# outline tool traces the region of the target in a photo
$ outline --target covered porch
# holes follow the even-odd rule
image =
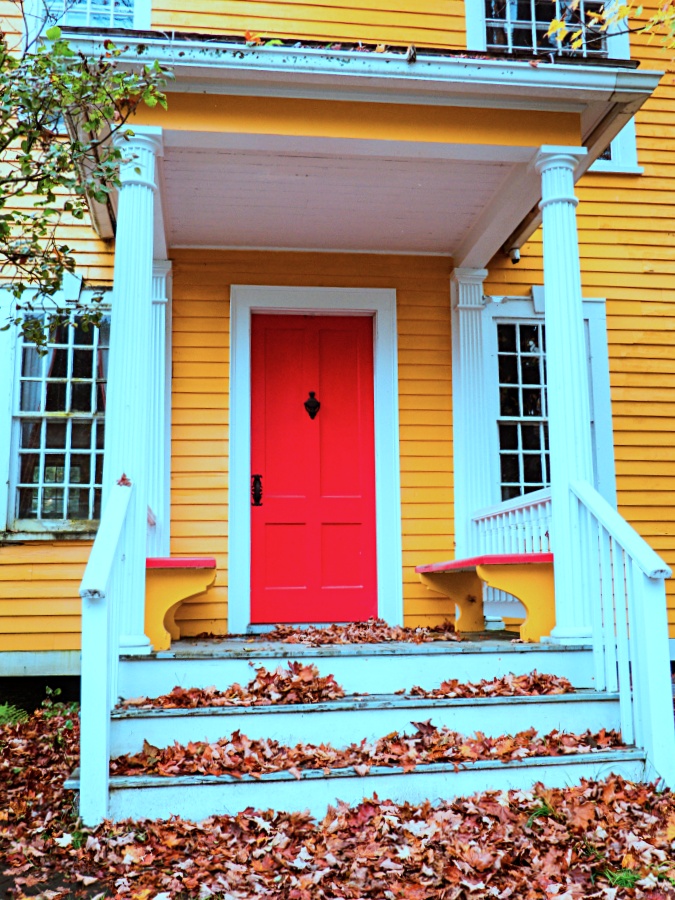
[[[435,57],[416,62],[318,51],[243,50],[191,45],[177,57],[175,45],[166,50],[176,70],[167,114],[146,112],[127,143],[115,210],[95,209],[100,233],[116,231],[114,311],[111,339],[102,526],[83,585],[83,717],[83,752],[108,763],[93,721],[107,715],[99,696],[117,697],[118,658],[152,654],[145,624],[146,558],[204,554],[204,535],[217,539],[217,603],[195,617],[215,624],[206,630],[242,634],[273,622],[254,611],[252,593],[261,558],[253,553],[256,510],[255,415],[255,321],[268,315],[370,320],[369,376],[372,429],[371,611],[393,625],[442,619],[454,613],[453,599],[432,599],[413,571],[420,564],[487,553],[554,551],[555,612],[550,641],[593,649],[595,687],[624,693],[623,728],[653,755],[658,770],[671,772],[669,759],[658,743],[654,710],[671,702],[664,674],[668,655],[662,565],[595,488],[586,344],[573,185],[654,88],[655,75],[612,67],[546,66]],[[494,255],[505,253],[516,263],[521,245],[542,223],[551,491],[523,501],[501,503],[480,448],[490,445],[486,407],[485,284]],[[92,809],[103,807],[96,781],[108,785],[102,769],[87,772]],[[347,618],[322,604],[318,622]],[[357,537],[354,558],[367,555]],[[162,57],[159,41],[147,51]]]

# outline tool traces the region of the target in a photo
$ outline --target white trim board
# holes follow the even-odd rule
[[[228,625],[229,633],[245,633],[250,625],[250,576],[251,554],[250,540],[251,372],[250,350],[251,316],[254,311],[351,315],[370,314],[374,315],[374,385],[378,615],[392,625],[403,624],[402,566],[399,443],[396,291],[387,289],[299,288],[232,285],[231,291],[230,428]]]

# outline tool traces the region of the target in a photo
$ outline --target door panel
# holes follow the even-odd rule
[[[251,508],[251,623],[356,621],[377,615],[373,377],[373,320],[368,316],[253,315],[252,320],[252,473],[262,474],[263,504]],[[313,390],[322,406],[312,420],[303,405]]]

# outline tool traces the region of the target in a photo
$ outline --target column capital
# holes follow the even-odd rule
[[[573,172],[578,163],[588,152],[586,148],[561,145],[542,145],[537,154],[534,161],[538,172],[542,173],[552,168],[566,168]]]
[[[488,274],[488,270],[480,268],[460,267],[455,267],[452,273],[451,278],[455,280],[458,285],[482,285]]]
[[[170,279],[172,268],[172,264],[171,260],[157,260],[153,260],[152,285],[152,300],[153,304],[167,304],[170,292],[167,283]]]
[[[458,267],[453,270],[451,277],[452,299],[452,307],[461,310],[480,310],[485,304],[483,293],[483,283],[488,274],[486,269]]]
[[[138,185],[157,190],[156,173],[156,158],[163,156],[163,128],[155,126],[139,126],[129,133],[125,132],[118,132],[113,139],[114,146],[121,151],[122,157],[120,168],[120,181],[122,189],[129,185]]]

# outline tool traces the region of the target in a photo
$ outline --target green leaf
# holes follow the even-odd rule
[[[62,32],[60,26],[54,25],[46,30],[45,35],[48,40],[52,41],[56,41],[60,39]]]

